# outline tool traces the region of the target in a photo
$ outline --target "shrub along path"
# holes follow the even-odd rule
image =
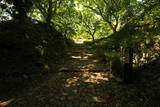
[[[124,85],[110,74],[109,74],[107,66],[99,61],[99,59],[94,52],[82,45],[75,45],[75,46],[67,50],[64,57],[61,57],[61,60],[52,66],[56,66],[56,72],[52,73],[47,77],[40,83],[38,85],[27,88],[23,93],[13,98],[7,99],[0,102],[0,105],[6,105],[9,107],[129,107],[146,106],[150,99],[141,93],[145,90],[138,85],[127,85],[129,86]]]

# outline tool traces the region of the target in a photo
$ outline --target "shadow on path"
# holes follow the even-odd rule
[[[40,83],[36,86],[31,87],[27,88],[24,93],[16,97],[1,101],[0,104],[6,105],[9,107],[140,107],[157,107],[160,105],[158,101],[154,100],[153,102],[151,95],[155,93],[152,89],[147,82],[143,83],[127,85],[122,84],[117,78],[115,78],[109,73],[106,65],[101,63],[96,55],[91,51],[82,45],[77,45],[67,50],[65,54],[60,61],[52,65],[56,66],[56,73],[51,73]],[[153,68],[151,67],[146,69],[148,70]],[[142,84],[146,84],[145,86]],[[160,88],[155,88],[158,89]]]
[[[94,53],[82,45],[75,45],[77,46],[73,47],[66,51],[64,58],[60,59],[62,60],[56,64],[57,68],[57,72],[52,75],[48,76],[49,77],[36,87],[31,87],[23,94],[16,98],[14,98],[14,101],[9,105],[7,106],[16,107],[22,107],[20,106],[27,107],[53,107],[51,106],[58,107],[58,106],[65,107],[79,106],[88,107],[89,105],[98,106],[107,105],[107,103],[110,99],[109,98],[111,93],[108,90],[108,95],[104,94],[104,91],[106,91],[106,82],[109,81],[109,73],[104,71],[108,70],[104,68],[105,65],[99,63],[99,61]]]

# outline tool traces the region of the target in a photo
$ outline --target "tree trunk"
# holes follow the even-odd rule
[[[52,12],[53,7],[53,3],[52,0],[49,0],[49,5],[47,14],[46,23],[49,27],[51,24],[52,15],[53,11]]]
[[[90,35],[92,36],[92,41],[95,42],[95,40],[94,35]]]
[[[126,53],[124,54],[126,54],[125,58],[124,69],[124,82],[128,84],[129,84],[133,82],[133,65],[132,67],[133,63],[133,48],[128,47],[127,49],[126,47]]]

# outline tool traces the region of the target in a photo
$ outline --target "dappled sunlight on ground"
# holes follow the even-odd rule
[[[99,97],[95,96],[94,95],[93,100],[96,102],[104,102],[105,100]]]
[[[99,61],[95,55],[89,50],[88,50],[84,47],[79,46],[81,47],[74,48],[69,50],[72,50],[67,52],[64,61],[60,63],[58,63],[57,71],[54,75],[50,75],[41,85],[37,87],[32,89],[24,95],[19,97],[13,105],[20,105],[22,104],[27,105],[23,107],[29,107],[35,105],[37,105],[34,107],[41,105],[45,105],[45,107],[52,107],[53,105],[57,107],[66,107],[79,106],[79,105],[84,107],[93,106],[97,105],[97,107],[106,106],[107,105],[108,97],[110,97],[110,95],[105,95],[104,92],[106,87],[106,83],[108,83],[110,79],[109,80],[109,76],[108,72],[101,72],[104,71],[106,67],[105,67],[99,63]],[[34,102],[34,104],[30,103],[27,102]],[[14,106],[12,107],[16,107],[18,106]]]
[[[67,71],[68,69],[68,73],[70,71],[92,71],[90,70],[95,71],[108,71],[104,69],[107,69],[107,67],[102,67],[106,65],[100,64],[99,65],[99,60],[97,58],[94,53],[92,53],[89,49],[88,51],[85,47],[81,46],[78,47],[71,49],[73,50],[69,49],[72,51],[66,51],[66,60],[65,60],[66,62],[60,66],[59,71],[65,71],[63,70]]]
[[[46,78],[42,81],[37,86],[29,87],[22,95],[16,96],[16,101],[15,99],[7,100],[0,101],[0,106],[15,107],[70,107],[122,107],[138,107],[140,103],[144,107],[143,104],[150,100],[149,97],[144,99],[144,94],[146,90],[143,86],[139,89],[139,85],[126,85],[121,84],[121,80],[119,80],[112,75],[108,70],[108,66],[101,62],[98,58],[92,51],[88,50],[84,47],[80,46],[81,47],[74,47],[66,52],[66,57],[62,58],[62,62],[56,63],[57,68],[52,67],[58,72],[53,72],[46,76]],[[51,69],[48,64],[44,64],[44,69]],[[137,106],[132,106],[133,102],[137,104]],[[149,90],[152,88],[147,86]],[[145,85],[146,81],[145,83],[140,85]],[[159,77],[157,76],[159,82]],[[158,64],[157,67],[154,68],[158,68]],[[151,76],[154,77],[155,75]],[[12,97],[15,98],[15,96]],[[158,106],[153,106],[156,107]]]
[[[88,60],[88,56],[84,56],[81,60]]]
[[[66,87],[68,87],[78,85],[76,84],[79,78],[77,77],[72,77],[74,78],[70,78],[66,80],[65,88]]]
[[[81,56],[71,56],[71,58],[77,59],[81,59]]]
[[[94,55],[90,53],[86,53],[87,56],[92,56]]]
[[[109,81],[109,77],[107,76],[109,76],[107,72],[106,73],[102,72],[96,73],[98,72],[79,72],[78,74],[80,75],[76,76],[66,79],[65,87],[68,87],[80,85],[80,83],[83,83],[81,82],[85,83],[100,84],[101,82],[105,82]]]
[[[94,58],[93,63],[96,63],[100,60],[95,59]]]
[[[99,84],[103,81],[107,81],[110,79],[107,77],[106,75],[105,77],[106,73],[104,74],[103,72],[103,75],[100,71],[100,73],[96,73],[88,72],[89,73],[85,72],[84,71],[83,77],[85,78],[89,78],[83,81],[86,82],[95,83]]]
[[[96,66],[93,64],[89,64],[85,66],[84,65],[84,69],[85,67],[90,68],[94,68]]]

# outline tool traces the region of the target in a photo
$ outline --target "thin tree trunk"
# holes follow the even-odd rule
[[[117,26],[114,27],[111,22],[107,21],[106,21],[114,33],[118,32],[117,31],[116,28],[117,30]]]
[[[94,29],[94,32],[92,33],[91,34],[93,42],[95,42],[95,37],[94,36],[96,32],[97,29]]]
[[[92,36],[92,41],[95,42],[95,40],[94,35],[90,35]]]
[[[53,10],[52,12],[53,7],[53,3],[52,0],[49,0],[49,6],[47,14],[48,13],[47,15],[46,22],[48,26],[50,26],[52,17],[52,14]]]

